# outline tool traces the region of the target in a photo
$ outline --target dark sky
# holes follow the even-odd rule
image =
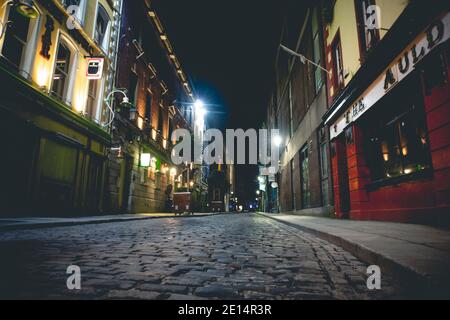
[[[195,92],[207,104],[209,126],[224,128],[259,128],[264,120],[266,108],[273,76],[274,57],[278,43],[281,28],[280,23],[279,0],[228,0],[224,1],[202,0],[156,0],[152,2],[159,15],[183,67],[191,79]],[[240,188],[239,197],[253,199],[256,188],[255,180],[258,168],[250,166],[238,166],[237,171],[237,184]]]

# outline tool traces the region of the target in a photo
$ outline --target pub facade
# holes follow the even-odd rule
[[[413,1],[401,13],[384,36],[372,48],[351,80],[330,98],[330,108],[323,119],[330,131],[331,149],[331,160],[336,217],[343,218],[422,223],[440,225],[449,224],[450,220],[450,59],[449,51],[450,13],[443,3],[432,6]],[[335,71],[341,67],[345,74],[345,52],[331,45],[329,49],[332,57],[329,61],[329,69]],[[377,33],[371,33],[375,39]]]

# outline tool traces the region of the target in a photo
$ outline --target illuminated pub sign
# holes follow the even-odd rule
[[[332,140],[343,132],[348,125],[356,120],[378,102],[382,97],[410,74],[415,69],[415,65],[431,52],[434,48],[450,39],[450,13],[448,13],[440,19],[435,21],[408,46],[369,87],[345,112],[331,127],[330,134]],[[327,124],[334,115],[341,109],[337,108],[329,117],[326,122]]]
[[[89,80],[97,80],[102,78],[104,59],[105,58],[99,57],[90,57],[92,58],[87,58],[87,65],[88,63],[86,78]]]

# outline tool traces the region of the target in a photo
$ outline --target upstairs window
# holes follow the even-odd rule
[[[71,51],[70,46],[63,40],[61,38],[57,48],[57,50],[54,71],[51,89],[51,93],[60,99],[65,100],[68,96],[70,80],[71,66],[72,61],[74,58]]]
[[[321,39],[319,13],[316,7],[313,12],[312,19],[312,26],[313,48],[313,56],[314,62],[318,65],[322,65],[322,43]],[[323,72],[319,67],[314,67],[315,69],[314,73],[315,83],[315,90],[317,94],[321,88],[323,84]]]
[[[344,70],[343,66],[342,53],[341,42],[339,33],[338,33],[332,43],[332,52],[333,72],[333,76],[334,94],[336,95],[344,86]]]
[[[105,8],[100,4],[98,6],[98,10],[95,28],[94,37],[95,42],[100,46],[105,53],[108,51],[109,41],[110,36],[111,22],[108,14]]]
[[[4,23],[0,25],[0,39],[3,39],[3,43],[0,49],[0,55],[3,61],[6,61],[8,65],[17,71],[23,76],[29,79],[34,59],[35,47],[38,39],[37,35],[40,23],[40,15],[34,19],[30,19],[20,14],[14,6],[8,5],[10,6],[3,6],[5,10],[4,16],[0,16],[0,21]]]
[[[379,31],[375,28],[371,28],[368,23],[370,16],[370,12],[368,12],[368,7],[375,5],[375,0],[355,0],[356,14],[360,48],[362,58],[364,58],[367,52],[372,48],[379,42],[380,38]]]

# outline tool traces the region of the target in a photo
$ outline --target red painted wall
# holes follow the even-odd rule
[[[403,222],[430,223],[439,225],[446,224],[450,225],[450,76],[450,68],[447,66],[447,83],[443,86],[434,88],[429,96],[424,93],[424,101],[434,176],[389,186],[382,187],[373,191],[367,191],[366,186],[370,181],[370,173],[364,159],[362,146],[363,140],[363,133],[358,124],[353,124],[353,144],[345,144],[348,170],[350,195],[350,218],[366,220],[381,220]],[[339,137],[335,142],[337,155],[332,158],[332,164],[334,183],[336,214],[339,218],[343,216],[339,198],[340,190],[339,184],[340,180],[338,165],[338,159],[343,153],[339,151],[340,146]]]

